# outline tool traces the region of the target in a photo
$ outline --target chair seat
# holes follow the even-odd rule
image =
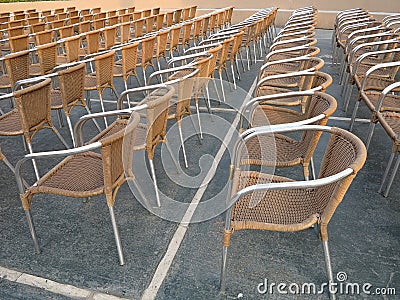
[[[47,193],[64,196],[75,197],[88,197],[102,194],[104,190],[103,165],[101,155],[93,152],[87,152],[85,153],[79,154],[67,157],[51,170],[37,182],[37,186],[32,186],[29,190],[29,194],[43,193]],[[79,173],[79,177],[75,175]],[[85,177],[85,181],[81,179]]]
[[[19,135],[23,134],[22,127],[20,121],[19,113],[17,109],[15,109],[3,115],[0,115],[0,135],[8,136],[12,136]]]
[[[370,75],[367,79],[364,90],[372,90],[381,91],[394,82],[394,80],[388,78],[378,77],[371,77]],[[358,75],[360,76],[355,76],[355,82],[357,86],[361,88],[361,86],[365,76],[363,75]]]
[[[4,74],[0,76],[0,89],[2,89],[11,88],[11,84],[10,79],[7,74]]]
[[[397,95],[387,94],[383,102],[383,104],[380,110],[383,111],[395,111],[399,112],[400,110],[400,96]],[[370,110],[374,111],[377,104],[378,104],[381,94],[380,92],[370,91],[368,92],[362,92],[361,95],[362,98]]]
[[[60,90],[56,89],[51,89],[50,93],[51,103],[51,109],[61,109],[62,107],[62,95]]]
[[[299,164],[303,161],[303,157],[306,151],[301,142],[280,134],[274,134],[275,139],[273,141],[271,135],[263,136],[248,140],[246,143],[247,148],[252,150],[243,156],[241,162],[243,164],[248,164],[264,166],[291,167]]]
[[[272,125],[290,123],[301,121],[305,119],[305,115],[299,112],[289,109],[280,107],[276,107],[267,105],[260,105],[258,109],[255,111],[252,123],[252,126],[255,127],[267,125]],[[265,124],[267,120],[268,124]]]
[[[97,86],[97,84],[96,77],[93,75],[89,75],[89,74],[85,76],[85,81],[84,86],[85,90],[95,90]]]
[[[29,67],[29,75],[34,77],[35,76],[40,76],[41,74],[41,69],[39,64],[31,64]]]
[[[282,190],[268,191],[264,193],[257,193],[243,197],[236,203],[232,213],[232,219],[231,223],[235,230],[252,228],[255,229],[285,231],[297,231],[307,229],[318,222],[318,216],[322,209],[315,200],[315,195],[316,189],[304,190],[306,189],[299,189],[295,190]],[[273,175],[251,171],[242,171],[239,176],[237,190],[241,190],[246,187],[256,184],[286,182],[294,181],[289,178]]]
[[[122,77],[123,75],[122,65],[116,64],[114,64],[113,73],[113,75],[118,77]]]

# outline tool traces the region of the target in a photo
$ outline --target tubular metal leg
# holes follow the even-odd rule
[[[247,58],[248,72],[250,69],[250,63],[249,54],[249,50],[247,46],[246,49],[246,54]]]
[[[69,148],[69,146],[64,139],[60,134],[56,128],[52,127],[52,131],[55,133],[58,138],[63,144],[68,150]]]
[[[91,108],[90,93],[90,92],[88,89],[86,92],[86,103],[89,108]]]
[[[95,125],[99,132],[101,132],[101,129],[99,125],[95,119],[93,119],[93,121]],[[89,115],[90,113],[91,115],[91,112],[87,106],[85,106],[85,108]]]
[[[129,93],[127,96],[128,108],[130,108],[131,107]],[[124,80],[124,82],[125,90],[128,90],[127,81]]]
[[[187,169],[188,167],[187,157],[186,153],[185,148],[183,135],[181,121],[178,121],[178,127],[181,143],[182,147],[183,155],[185,166]]]
[[[316,176],[314,163],[313,158],[312,156],[310,162],[311,172],[313,180],[317,179]]]
[[[73,144],[74,149],[76,146],[75,139],[73,131],[73,129],[70,118],[68,115],[66,117],[68,126],[71,136]]]
[[[120,264],[121,266],[124,265],[124,259],[121,242],[117,225],[116,223],[114,211],[112,206],[109,206],[109,210],[112,224],[114,235],[118,253]]]
[[[38,169],[36,162],[36,160],[32,159],[32,163],[33,165],[36,178],[38,181],[40,178],[40,177]],[[27,143],[28,150],[32,155],[33,151],[31,143]]]
[[[150,160],[149,158],[149,162],[152,176],[153,180],[154,187],[156,195],[157,206],[159,207],[161,206],[159,194],[157,182],[156,177],[154,165],[153,160]]]
[[[232,75],[234,87],[235,91],[237,88],[235,76],[234,66],[232,62],[232,60],[230,64]]]
[[[238,53],[238,54],[240,57],[240,61],[242,66],[243,72],[247,71],[245,70],[245,66],[243,61],[243,57],[241,52]]]
[[[211,108],[210,95],[209,96],[208,82],[205,87],[207,99],[206,102],[207,108],[209,113],[212,114]]]
[[[353,129],[354,124],[356,117],[359,105],[361,101],[361,97],[355,104],[352,115],[349,128],[350,133]]]
[[[61,114],[61,110],[59,109],[57,109],[57,115],[59,123],[59,124],[61,128],[64,127],[63,119]]]
[[[200,134],[200,138],[203,139],[203,135],[202,130],[201,123],[199,110],[199,106],[198,101],[194,102],[196,103],[196,110],[198,118],[198,122]]]
[[[222,75],[222,71],[219,72],[219,77],[221,86],[222,94],[223,98],[222,96],[224,102],[226,102],[225,92],[224,89]]]
[[[348,91],[345,96],[344,105],[344,111],[347,111],[348,109],[349,104],[352,96],[353,90],[353,85],[349,85],[349,87]]]
[[[101,107],[103,112],[105,112],[104,104],[102,96],[100,92],[99,91],[99,95]],[[104,117],[105,126],[108,127],[108,125],[106,117]]]
[[[370,144],[374,131],[376,124],[371,122],[369,127],[368,138],[367,136],[366,146],[367,151],[368,149]]]
[[[387,197],[394,179],[399,167],[400,163],[400,156],[398,156],[394,167],[392,171],[392,173],[387,186],[385,191],[383,195],[385,196],[383,197]]]
[[[323,241],[323,247],[325,259],[325,261],[327,272],[328,280],[330,284],[333,284],[334,282],[330,256],[329,252],[328,241]],[[331,300],[335,300],[335,295],[330,293],[330,298]]]
[[[14,173],[15,173],[15,170],[13,166],[8,160],[8,159],[4,157],[3,161],[10,170]]]
[[[31,215],[30,210],[25,210],[26,217],[28,222],[29,229],[33,240],[35,249],[37,253],[38,254],[42,253],[41,252],[35,229],[33,222],[32,216]]]
[[[171,149],[167,140],[164,141],[166,142],[164,142],[169,153],[175,165],[177,172],[179,172],[180,168],[179,164],[176,160]]]
[[[238,60],[236,57],[235,62],[236,66],[237,78],[239,80],[241,80],[239,66]],[[243,62],[242,63],[243,65]]]
[[[212,80],[214,87],[217,97],[217,98],[219,101],[221,97],[220,96],[218,90],[217,85],[214,78],[213,80],[212,78]]]
[[[222,258],[221,272],[220,279],[220,293],[223,294],[225,293],[226,289],[226,273],[227,259],[227,255],[228,247],[224,246],[223,245]]]

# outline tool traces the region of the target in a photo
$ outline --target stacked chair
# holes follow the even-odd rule
[[[327,226],[336,208],[342,200],[352,180],[363,165],[366,158],[366,147],[356,136],[345,130],[326,126],[329,117],[335,112],[337,105],[336,100],[325,91],[333,81],[329,75],[320,71],[325,62],[317,56],[319,52],[314,30],[317,20],[317,11],[312,7],[305,7],[294,12],[278,34],[271,41],[269,51],[259,72],[253,98],[243,104],[241,114],[247,118],[240,123],[241,135],[235,146],[231,161],[229,181],[231,189],[226,202],[227,211],[223,239],[223,249],[221,273],[221,292],[225,292],[226,282],[227,252],[232,235],[236,230],[253,229],[292,232],[303,230],[313,227],[317,230],[323,244],[327,274],[330,283],[334,282],[328,246],[328,237]],[[318,178],[315,174],[312,157],[323,131],[330,136],[321,165]],[[302,165],[304,182],[281,176],[273,175],[273,169]],[[331,300],[336,297],[332,293]]]
[[[336,17],[335,28],[332,38],[334,50],[333,55],[336,61],[340,61],[341,67],[339,75],[343,98],[343,108],[346,112],[350,104],[354,84],[359,92],[353,110],[349,129],[353,130],[360,104],[364,104],[370,112],[370,126],[366,142],[367,149],[370,145],[376,123],[380,123],[393,143],[392,152],[387,166],[384,172],[379,192],[383,191],[383,195],[387,197],[397,171],[400,161],[396,161],[388,182],[386,182],[393,164],[394,159],[399,152],[397,145],[398,117],[400,110],[399,97],[395,94],[400,91],[398,83],[398,72],[400,67],[399,26],[400,14],[394,14],[386,17],[381,21],[377,21],[374,16],[362,9],[354,9],[341,12]]]

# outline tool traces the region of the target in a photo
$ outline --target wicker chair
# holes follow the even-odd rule
[[[394,158],[397,156],[392,172],[383,195],[387,197],[400,164],[399,154],[400,148],[399,149],[400,141],[399,137],[400,135],[400,122],[399,105],[400,97],[392,93],[395,91],[400,89],[400,82],[395,82],[387,87],[378,95],[374,91],[374,97],[379,96],[374,107],[366,143],[367,150],[369,148],[376,124],[379,122],[393,143],[391,155],[383,176],[379,189],[379,193],[381,193],[393,164]],[[368,95],[371,99],[371,95]]]
[[[0,99],[8,99],[13,96],[17,107],[5,114],[0,116],[0,136],[23,136],[28,147],[29,152],[33,153],[32,144],[32,139],[39,130],[46,129],[51,129],[57,136],[67,149],[69,147],[52,123],[50,111],[51,111],[50,92],[51,79],[46,79],[41,82],[24,89],[16,91],[14,93],[1,96]],[[36,164],[34,164],[35,172],[38,179],[40,176]]]
[[[244,132],[235,149],[235,153],[232,157],[230,182],[232,189],[228,196],[226,205],[227,209],[223,239],[223,250],[220,289],[223,294],[226,289],[226,279],[227,251],[230,244],[231,236],[235,231],[247,229],[269,230],[285,232],[294,232],[304,230],[313,226],[317,226],[322,240],[328,277],[330,285],[334,282],[328,245],[328,234],[327,227],[337,207],[342,200],[352,181],[365,162],[366,156],[366,149],[362,142],[354,135],[342,129],[331,127],[307,125],[294,127],[260,127]],[[328,132],[330,137],[321,166],[318,179],[307,181],[295,181],[289,178],[251,171],[240,170],[240,162],[245,148],[244,144],[248,139],[264,135],[270,135],[274,133],[285,133],[291,131],[304,131],[307,130],[315,130]],[[331,294],[331,300],[336,295]]]
[[[139,123],[136,132],[136,138],[134,146],[132,148],[133,151],[145,150],[149,161],[156,197],[157,205],[161,205],[153,161],[156,146],[161,143],[166,143],[166,129],[168,113],[168,108],[175,91],[172,86],[160,85],[153,85],[151,86],[141,87],[124,91],[118,100],[118,109],[122,108],[124,99],[130,94],[153,90],[131,110],[137,108],[145,110],[145,114],[141,114],[142,119],[144,119],[146,123]],[[89,142],[94,142],[101,137],[107,136],[113,133],[121,127],[116,123],[114,122],[105,130]]]
[[[143,75],[144,79],[144,85],[147,85],[146,79],[147,79],[146,71],[148,66],[150,66],[154,69],[152,70],[155,71],[152,59],[153,59],[154,51],[155,47],[156,35],[142,39],[141,42],[141,48],[138,53],[137,56],[136,66],[142,68]]]
[[[350,124],[349,130],[352,131],[355,121],[360,103],[364,102],[372,114],[371,119],[372,121],[374,119],[375,109],[381,96],[381,92],[388,86],[395,81],[396,74],[400,66],[400,61],[378,64],[370,68],[363,77],[360,87],[358,100],[354,107]],[[385,105],[380,106],[380,111],[394,111],[399,112],[400,108],[399,95],[391,94],[393,95],[386,95],[385,100]],[[376,74],[381,75],[383,72],[387,74],[393,73],[393,75],[381,78],[374,76]],[[369,86],[373,79],[375,83],[373,86]],[[396,88],[393,92],[399,92],[400,88]]]
[[[301,124],[326,125],[328,119],[335,111],[337,107],[336,100],[331,96],[325,93],[305,91],[303,92],[294,92],[290,94],[279,94],[255,98],[248,102],[243,108],[243,114],[249,107],[249,125],[253,127],[281,124]],[[299,139],[277,134],[275,135],[276,161],[263,160],[262,153],[266,152],[260,151],[264,145],[268,145],[267,140],[263,142],[262,138],[256,139],[251,139],[246,142],[246,147],[252,150],[244,160],[243,164],[255,165],[268,167],[272,166],[281,168],[295,166],[301,164],[303,168],[303,172],[305,180],[309,180],[309,166],[311,166],[312,178],[315,179],[314,165],[312,159],[313,153],[320,137],[320,132],[314,131],[305,132]],[[268,105],[269,101],[290,101],[291,98],[297,99],[300,97],[306,97],[306,113],[301,113],[295,110]]]
[[[17,179],[22,205],[25,211],[35,248],[38,254],[40,249],[30,210],[34,195],[43,193],[76,198],[85,198],[105,194],[106,199],[109,210],[119,258],[120,265],[124,265],[124,259],[121,243],[113,209],[118,189],[125,181],[124,170],[122,160],[122,144],[124,137],[128,135],[130,139],[134,140],[137,126],[139,122],[140,116],[135,113],[132,116],[133,121],[129,125],[129,131],[124,130],[128,122],[127,120],[117,120],[124,125],[123,129],[112,135],[99,139],[99,141],[86,146],[60,152],[55,151],[28,155],[23,159],[18,162],[16,167]],[[32,186],[25,190],[21,180],[21,167],[26,160],[67,156],[63,160],[41,178]],[[100,149],[100,154],[92,151],[97,149]]]
[[[137,58],[139,42],[136,42],[126,45],[121,48],[121,54],[122,56],[121,60],[116,62],[114,66],[114,77],[122,77],[124,82],[125,90],[129,89],[128,88],[128,80],[130,76],[134,76],[137,80],[139,85],[141,85],[136,70],[137,62]]]
[[[90,91],[95,90],[97,91],[100,99],[100,104],[103,112],[105,112],[104,104],[103,99],[103,94],[106,88],[110,88],[118,99],[118,95],[113,83],[114,58],[115,52],[113,49],[112,51],[99,55],[95,56],[93,59],[95,66],[95,73],[87,74],[85,77],[84,89],[87,93],[86,101],[90,108]],[[105,123],[107,127],[107,121],[105,117]]]
[[[187,115],[191,115],[190,103],[193,93],[196,77],[198,78],[200,71],[199,67],[196,65],[192,66],[191,65],[161,70],[153,73],[152,73],[147,83],[151,84],[153,78],[159,78],[160,81],[167,85],[171,85],[174,87],[175,93],[171,100],[171,104],[168,111],[168,120],[172,120],[175,119],[177,123],[181,142],[185,167],[188,168],[187,156],[184,143],[182,127],[182,119]],[[164,80],[163,77],[167,77]]]
[[[291,58],[308,55],[308,56],[313,57],[317,56],[320,52],[320,48],[313,46],[307,45],[302,46],[287,48],[279,50],[269,52],[266,57],[264,61],[264,63],[271,61],[277,60],[281,60]]]
[[[300,71],[286,74],[281,74],[265,77],[258,82],[254,94],[256,97],[260,96],[283,93],[286,93],[294,91],[303,91],[308,90],[324,92],[332,83],[332,78],[329,74],[317,71],[317,72]],[[276,106],[300,106],[303,113],[305,112],[306,101],[304,97],[299,97],[288,100],[276,101],[270,101],[269,104]]]
[[[161,58],[164,58],[165,61],[167,61],[167,52],[168,52],[167,48],[168,38],[170,31],[170,29],[166,29],[159,32],[158,32],[157,36],[157,40],[153,57],[154,58],[156,59],[157,63],[158,70],[161,70],[161,66],[160,61],[161,63]]]

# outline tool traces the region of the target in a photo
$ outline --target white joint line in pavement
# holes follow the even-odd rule
[[[46,278],[40,277],[25,273],[6,268],[0,266],[0,279],[6,280],[17,283],[38,288],[52,293],[61,295],[66,296],[72,298],[82,299],[99,300],[124,300],[127,298],[122,298],[115,296],[107,294],[84,289],[76,287],[72,285],[67,284],[63,284]]]
[[[196,193],[189,206],[168,246],[168,248],[164,256],[161,260],[155,272],[151,282],[144,292],[141,298],[143,300],[151,300],[155,298],[169,270],[186,233],[188,226],[197,207],[201,199],[207,188],[211,178],[213,178],[216,172],[217,167],[226,149],[226,145],[228,145],[240,120],[240,115],[237,114],[225,138],[214,159],[213,164]],[[251,86],[244,102],[245,103],[250,99],[257,82],[257,77]]]

